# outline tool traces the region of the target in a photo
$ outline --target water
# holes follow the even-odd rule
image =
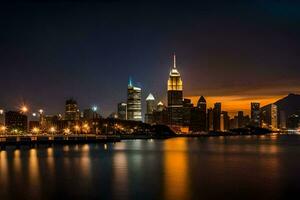
[[[180,199],[280,199],[286,198],[290,195],[297,194],[300,188],[300,136],[274,136],[215,137],[207,138],[178,138],[163,140],[130,140],[112,144],[66,145],[67,146],[40,147],[32,149],[24,148],[17,150],[12,148],[0,152],[0,199],[69,199],[73,198],[80,199],[165,199],[171,200]]]

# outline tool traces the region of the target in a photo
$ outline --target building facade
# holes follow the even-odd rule
[[[5,124],[9,132],[13,132],[12,131],[17,133],[20,132],[26,132],[28,129],[28,119],[27,115],[21,113],[16,111],[9,111],[5,113]]]
[[[116,109],[118,109],[117,113],[118,117],[118,119],[125,120],[127,120],[127,103],[123,102],[119,103],[118,104],[118,108]]]
[[[179,126],[179,128],[182,124],[183,115],[182,111],[183,103],[183,83],[181,79],[181,76],[179,72],[176,67],[176,57],[174,54],[174,64],[169,74],[169,77],[167,85],[168,107],[168,115],[169,121],[168,119],[168,124],[172,126]]]
[[[127,94],[127,120],[138,121],[142,121],[142,116],[141,97],[141,88],[133,86],[132,81],[130,80],[128,85]]]
[[[277,106],[274,104],[268,104],[260,109],[261,117],[261,123],[263,128],[268,128],[272,130],[276,130],[278,128],[277,123]]]
[[[153,122],[153,113],[155,109],[155,100],[154,96],[150,93],[146,99],[146,107],[145,122],[146,123],[152,124]]]
[[[78,121],[80,118],[80,114],[77,103],[74,99],[70,98],[72,99],[68,99],[65,104],[65,120],[70,121]]]
[[[251,105],[251,125],[255,127],[259,127],[261,126],[260,123],[260,103],[252,102]]]
[[[214,104],[213,113],[213,130],[216,131],[220,131],[221,129],[220,124],[221,126],[220,122],[221,124],[221,104],[222,103],[218,102]]]

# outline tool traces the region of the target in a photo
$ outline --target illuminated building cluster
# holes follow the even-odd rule
[[[151,92],[144,101],[146,102],[142,102],[142,88],[135,86],[130,78],[127,88],[127,100],[119,103],[117,107],[117,112],[114,112],[106,118],[100,116],[98,107],[94,106],[81,110],[78,105],[76,100],[71,98],[66,100],[64,114],[51,115],[47,115],[43,109],[32,111],[27,105],[23,104],[19,107],[17,111],[6,111],[0,108],[0,134],[21,134],[25,133],[38,134],[126,134],[149,131],[151,130],[151,125],[164,125],[168,126],[177,133],[186,133],[229,132],[235,129],[241,129],[251,127],[269,129],[275,131],[280,130],[299,129],[300,121],[300,111],[299,104],[300,95],[292,94],[274,103],[261,107],[259,102],[252,102],[250,106],[251,111],[250,116],[244,115],[244,111],[238,111],[237,115],[230,117],[227,111],[222,110],[222,102],[216,102],[213,107],[207,107],[207,103],[204,96],[200,96],[196,105],[192,103],[191,99],[184,98],[183,91],[183,82],[179,71],[176,64],[176,56],[174,55],[173,65],[170,70],[166,88],[167,98],[167,102],[165,105],[162,100],[158,101]],[[144,123],[142,117],[142,103],[146,104]],[[294,107],[289,107],[289,102],[294,102],[290,104]],[[295,105],[299,107],[295,109]]]

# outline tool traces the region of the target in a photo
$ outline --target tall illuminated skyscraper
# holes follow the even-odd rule
[[[183,98],[183,83],[181,79],[181,76],[179,72],[176,67],[176,57],[174,53],[174,63],[169,75],[168,84],[168,112],[169,124],[173,126],[181,126],[182,124],[182,118]]]
[[[268,104],[260,109],[261,115],[261,123],[263,128],[268,128],[272,130],[276,130],[277,128],[277,105],[273,104]]]
[[[133,86],[131,79],[129,81],[127,93],[127,119],[129,120],[138,121],[142,121],[142,115],[141,110],[142,112],[141,103],[141,88]]]

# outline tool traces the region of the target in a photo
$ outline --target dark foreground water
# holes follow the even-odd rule
[[[40,147],[33,149],[23,148],[19,150],[9,149],[0,152],[0,199],[94,199],[166,199],[173,200],[180,199],[184,200],[191,199],[285,199],[294,194],[299,197],[300,187],[300,136],[244,136],[240,137],[180,138],[162,140],[130,140],[112,144],[66,145],[67,146]]]

